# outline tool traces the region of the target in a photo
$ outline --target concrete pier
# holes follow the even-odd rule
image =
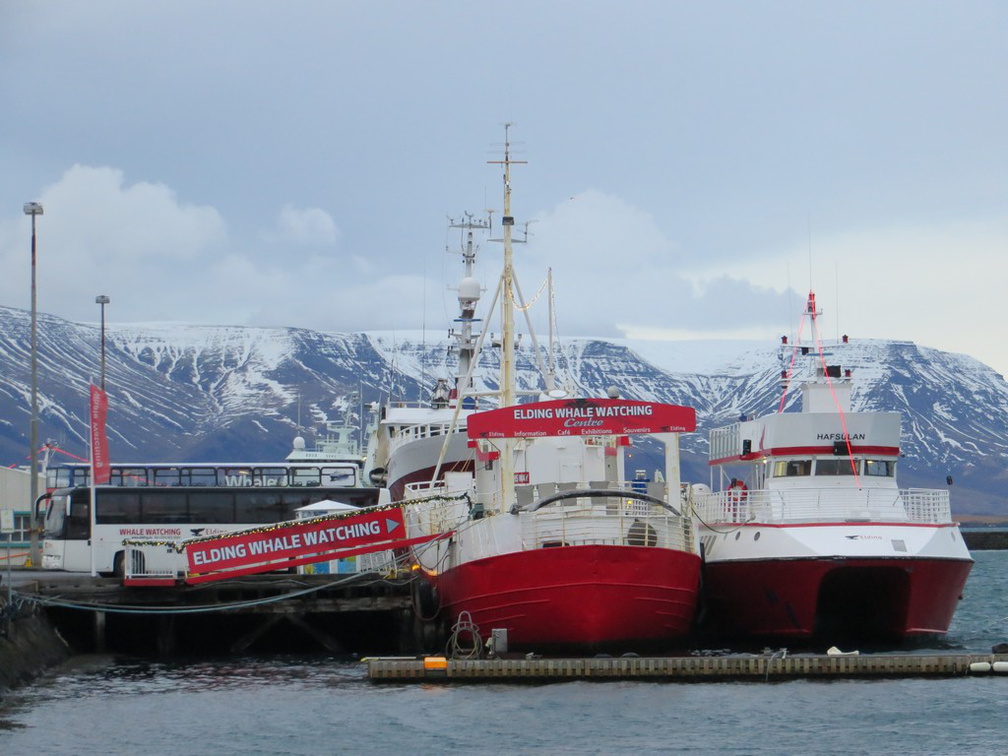
[[[270,573],[199,586],[168,584],[157,587],[125,587],[120,580],[78,574],[37,573],[21,575],[15,586],[21,598],[41,610],[77,652],[102,651],[148,654],[239,653],[262,651],[326,651],[333,654],[419,652],[414,631],[411,577],[363,573],[348,575],[305,575]]]

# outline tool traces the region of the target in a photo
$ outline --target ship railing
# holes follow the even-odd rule
[[[410,506],[405,509],[405,515],[409,529],[428,535],[448,532],[457,528],[460,523],[472,518],[475,512],[483,508],[474,501],[469,486],[453,489],[442,480],[407,484],[405,488],[405,502],[424,502],[426,506]]]
[[[623,496],[615,489],[612,495],[588,498],[574,498],[550,504],[538,510],[517,512],[520,523],[523,548],[528,549],[584,545],[614,545],[668,548],[693,552],[696,543],[692,518],[679,516],[659,505]]]
[[[738,457],[741,452],[741,435],[739,422],[728,426],[712,429],[709,434],[709,453],[711,459],[724,459]]]
[[[950,523],[952,522],[949,491],[937,489],[910,488],[900,492],[911,521],[932,524]]]
[[[734,490],[693,494],[694,508],[698,517],[705,523],[799,523],[876,521],[927,524],[942,524],[951,522],[951,516],[948,491],[933,489],[884,489],[880,488],[840,489],[811,489],[761,490],[738,491]]]
[[[425,423],[403,427],[397,433],[395,440],[397,445],[402,442],[433,437],[441,437],[448,434],[452,431],[452,425],[449,423],[433,422],[435,423]]]
[[[659,504],[632,497],[636,493],[665,501],[666,483],[638,481],[592,481],[515,485],[515,500],[506,512],[519,517],[524,548],[596,544],[658,546],[693,551],[696,542],[694,521],[684,500],[673,502],[676,513]],[[464,488],[453,489],[440,481],[407,484],[406,501],[426,500],[427,506],[406,507],[409,528],[425,534],[441,533],[456,529],[467,520],[499,515],[502,511],[496,494],[485,499]],[[538,508],[541,501],[565,492],[573,493],[585,490],[586,496],[575,496]]]

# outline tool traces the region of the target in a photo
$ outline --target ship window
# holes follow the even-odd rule
[[[856,469],[860,469],[860,460],[855,458],[853,468],[850,458],[832,458],[828,459],[818,459],[816,462],[816,476],[854,475]]]
[[[864,473],[867,476],[890,477],[894,476],[894,462],[891,460],[866,459]]]
[[[784,463],[784,477],[808,476],[811,475],[812,464],[811,460],[789,460]]]

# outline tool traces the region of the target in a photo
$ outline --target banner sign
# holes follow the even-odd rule
[[[559,436],[656,434],[660,433],[691,432],[696,429],[696,414],[694,408],[660,403],[617,399],[564,399],[511,406],[470,415],[467,419],[467,431],[469,439],[488,438],[518,438]]]
[[[93,480],[95,484],[107,484],[110,480],[110,464],[106,428],[107,404],[107,395],[102,389],[92,384],[90,388],[90,424],[92,468]]]
[[[254,531],[245,531],[215,538],[186,543],[185,547],[189,573],[203,573],[236,569],[262,563],[273,563],[362,546],[356,553],[393,547],[406,537],[402,510],[396,507],[347,516],[327,517],[281,524]]]

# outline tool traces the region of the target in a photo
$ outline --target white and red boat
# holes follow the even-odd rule
[[[466,418],[475,410],[479,399],[473,389],[473,374],[484,337],[475,334],[476,310],[483,287],[473,274],[478,249],[474,241],[474,231],[489,228],[487,224],[468,215],[463,221],[451,225],[465,231],[464,244],[460,251],[464,265],[464,275],[458,286],[459,315],[455,320],[457,327],[450,331],[458,357],[455,377],[439,379],[427,403],[392,401],[371,407],[375,416],[370,427],[365,466],[367,476],[374,483],[386,488],[391,499],[397,501],[403,499],[406,484],[429,481],[448,472],[472,472],[473,456],[465,437]]]
[[[704,560],[704,594],[712,623],[735,636],[833,640],[861,639],[885,642],[946,633],[973,562],[951,513],[948,490],[900,489],[895,478],[900,454],[901,419],[897,412],[851,412],[851,372],[830,364],[818,333],[815,297],[810,291],[797,344],[782,343],[784,393],[777,414],[744,420],[710,432],[711,486],[693,486],[694,506],[699,517]],[[803,379],[801,412],[785,412],[788,385],[795,379],[796,356],[810,357],[814,369]],[[803,347],[800,333],[808,322],[812,342]]]
[[[393,412],[387,412],[390,487],[402,484],[408,537],[447,534],[414,551],[415,565],[433,588],[440,619],[450,628],[464,619],[466,630],[486,638],[506,637],[511,649],[619,648],[680,638],[693,630],[698,599],[700,560],[695,524],[684,505],[679,477],[678,434],[696,429],[693,408],[615,398],[572,398],[545,379],[536,402],[520,404],[516,387],[514,310],[525,308],[512,266],[510,191],[510,145],[506,141],[504,161],[503,267],[493,304],[500,302],[500,376],[495,409],[477,411],[471,407],[471,369],[461,370],[456,393],[430,412],[452,420],[432,432],[431,413],[410,427],[405,421],[392,427]],[[652,435],[666,443],[665,470],[654,482],[628,481],[623,453],[632,435]],[[472,323],[477,287],[467,274],[459,293],[465,322]],[[471,352],[461,351],[468,360],[478,356],[482,335]]]

